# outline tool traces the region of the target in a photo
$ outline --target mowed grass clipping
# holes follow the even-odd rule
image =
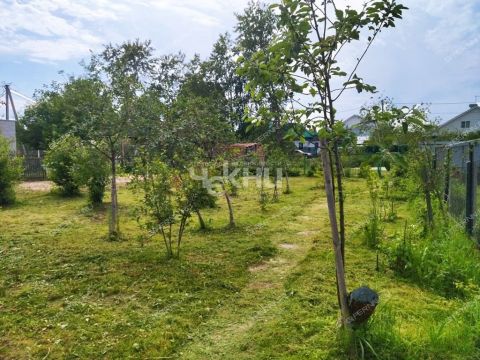
[[[85,197],[66,199],[51,193],[20,191],[18,205],[0,211],[0,358],[11,359],[38,358],[89,358],[126,359],[130,358],[241,359],[341,359],[345,357],[337,329],[338,317],[332,249],[325,199],[320,178],[292,178],[292,194],[281,196],[278,203],[269,204],[266,211],[261,211],[253,181],[233,199],[237,229],[227,229],[229,211],[221,197],[217,207],[202,212],[211,230],[199,231],[196,217],[190,220],[185,236],[180,260],[166,260],[162,240],[153,239],[142,246],[137,240],[140,231],[135,220],[136,195],[124,186],[120,190],[121,224],[124,242],[105,242],[107,211],[88,209]],[[347,184],[347,220],[348,234],[346,268],[348,289],[367,284],[380,292],[381,304],[369,327],[362,335],[375,351],[366,351],[365,358],[398,359],[480,359],[479,299],[446,299],[422,286],[397,278],[386,267],[380,255],[380,271],[376,271],[376,253],[362,245],[359,231],[368,213],[368,192],[362,180],[350,180]],[[400,205],[398,221],[387,225],[388,234],[399,232],[408,213],[406,205]]]

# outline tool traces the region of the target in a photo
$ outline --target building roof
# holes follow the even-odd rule
[[[450,124],[468,114],[476,111],[480,111],[480,108],[477,104],[476,106],[472,106],[471,108],[464,112],[447,121],[442,124],[439,125],[440,128],[442,128]]]
[[[314,138],[318,136],[318,133],[314,131],[309,130],[305,130],[303,133],[303,138],[306,139],[310,139]]]
[[[363,119],[361,116],[357,115],[353,115],[343,121],[346,127],[349,128],[353,127],[360,124],[363,120]]]
[[[261,144],[257,143],[235,143],[237,144],[233,144],[229,145],[229,147],[246,148],[252,147],[255,146],[261,146]]]

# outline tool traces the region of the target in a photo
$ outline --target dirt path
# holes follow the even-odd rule
[[[50,181],[30,181],[26,182],[23,182],[18,185],[19,188],[23,190],[32,191],[41,191],[45,192],[49,191],[53,188],[54,184]]]
[[[26,182],[21,182],[18,186],[20,189],[30,191],[37,191],[46,192],[52,190],[54,186],[55,186],[53,182],[49,181],[24,181]],[[117,180],[117,184],[120,185],[125,185],[129,183],[131,179],[130,177],[119,177]]]
[[[278,249],[278,255],[268,261],[249,268],[252,278],[249,284],[238,294],[233,303],[229,301],[211,318],[205,323],[201,325],[191,337],[191,341],[181,350],[180,355],[181,359],[240,359],[241,349],[237,349],[240,343],[248,341],[249,330],[258,323],[265,321],[274,317],[281,311],[283,302],[286,298],[284,284],[289,275],[306,255],[311,247],[314,238],[319,236],[320,224],[324,220],[325,206],[321,203],[312,205],[308,212],[316,216],[307,216],[301,215],[289,220],[294,222],[297,229],[309,229],[292,233],[285,232],[279,233],[273,240],[274,244]],[[249,354],[245,354],[245,359],[249,358]]]

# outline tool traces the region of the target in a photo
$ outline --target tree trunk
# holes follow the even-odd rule
[[[177,241],[177,253],[176,255],[178,259],[180,256],[180,248],[183,235],[184,231],[186,225],[187,217],[184,216],[181,220],[179,228],[178,236]]]
[[[117,190],[116,177],[116,159],[115,152],[112,152],[111,157],[111,214],[109,226],[109,237],[112,239],[116,239],[119,235],[119,231],[118,208]]]
[[[289,178],[288,173],[288,169],[286,168],[284,168],[286,181],[286,189],[285,194],[290,194],[291,190],[290,189]]]
[[[274,188],[273,199],[274,201],[278,201],[279,196],[278,193],[278,178],[277,173],[275,173],[274,178]]]
[[[198,218],[200,226],[201,231],[206,229],[206,225],[202,216],[200,210],[196,210],[196,211]]]
[[[222,182],[222,187],[226,201],[228,206],[229,212],[229,226],[231,227],[235,227],[234,217],[233,212],[233,210],[230,198],[227,190],[226,189],[224,182]]]
[[[343,180],[342,182],[343,171],[339,152],[338,143],[336,139],[334,142],[334,152],[336,172],[337,188],[338,193],[339,211],[339,215],[340,231],[339,229],[340,237],[343,265],[345,269],[345,224],[344,203]]]
[[[329,153],[326,139],[320,139],[321,149],[321,155],[324,171],[325,190],[326,192],[329,215],[335,258],[337,285],[339,297],[339,302],[342,318],[342,325],[346,325],[349,315],[349,311],[347,303],[347,293],[344,268],[343,263],[341,244],[339,235],[335,199],[333,185],[333,180]]]
[[[332,158],[332,155],[330,151],[328,151],[329,162],[329,166],[330,172],[332,175],[332,186],[334,198],[335,198],[335,193],[336,189],[335,182],[333,182],[334,166],[334,162]]]

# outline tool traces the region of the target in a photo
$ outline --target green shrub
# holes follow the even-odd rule
[[[109,170],[108,163],[105,157],[96,150],[91,148],[81,147],[79,151],[75,155],[74,175],[78,180],[79,183],[87,186],[89,197],[89,202],[93,205],[98,205],[102,203],[106,187],[109,180]]]
[[[363,232],[363,241],[365,245],[371,248],[376,248],[380,243],[383,236],[384,228],[381,221],[380,217],[376,214],[372,214],[362,228]]]
[[[45,163],[47,170],[48,178],[56,184],[60,188],[61,192],[64,196],[73,196],[79,194],[81,183],[79,178],[75,174],[75,162],[78,157],[78,153],[80,148],[80,143],[78,139],[72,136],[67,135],[51,143],[45,157]]]
[[[160,235],[164,242],[168,258],[179,257],[181,244],[188,219],[191,217],[192,213],[208,205],[213,207],[215,199],[206,192],[201,183],[197,180],[193,180],[186,174],[182,174],[159,160],[155,160],[145,165],[140,162],[136,162],[133,185],[144,194],[141,204],[137,210],[138,214],[137,220],[141,228],[147,231],[149,238]],[[142,239],[142,243],[146,240]]]
[[[264,188],[261,188],[259,191],[259,196],[258,201],[260,205],[260,207],[262,211],[266,211],[267,207],[268,203],[269,205],[270,199],[269,194],[266,192]]]
[[[0,135],[0,206],[9,205],[15,202],[15,195],[14,186],[15,182],[19,180],[23,171],[21,158],[17,157],[11,152],[10,145],[7,139]]]
[[[371,166],[367,163],[362,163],[360,167],[358,176],[365,179],[369,178],[371,171]]]
[[[381,197],[382,193],[382,189],[380,180],[376,174],[370,172],[368,175],[367,182],[371,204],[369,217],[363,228],[363,236],[364,244],[371,248],[377,248],[380,243],[384,231],[381,219],[381,212],[383,203]]]
[[[414,267],[415,265],[413,249],[410,236],[408,236],[407,232],[407,228],[405,228],[403,238],[394,240],[394,244],[387,249],[388,255],[388,264],[391,269],[396,273],[404,277],[413,277],[415,273]]]
[[[302,170],[298,168],[287,168],[288,176],[292,177],[296,177],[301,176],[302,172]]]
[[[49,179],[53,181],[61,189],[61,193],[66,196],[73,196],[79,194],[81,187],[86,185],[89,193],[89,201],[95,205],[102,202],[109,175],[108,164],[105,157],[96,150],[83,145],[79,139],[70,135],[66,135],[51,144],[45,158],[45,163],[47,167]]]
[[[351,178],[352,176],[352,168],[348,167],[346,168],[344,168],[344,176],[347,178]]]

